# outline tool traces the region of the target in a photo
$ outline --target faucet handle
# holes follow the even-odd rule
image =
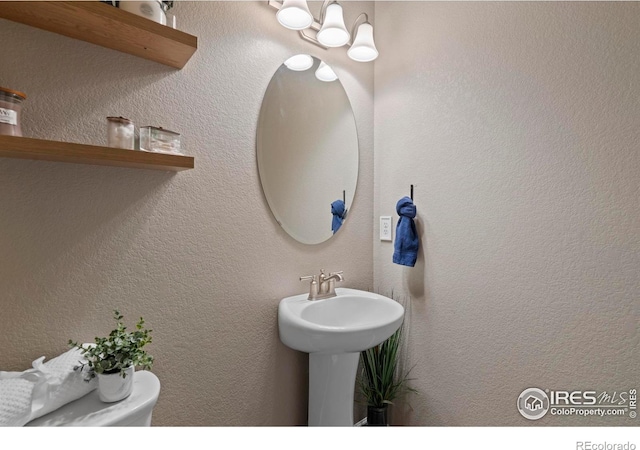
[[[310,287],[309,295],[308,299],[313,300],[317,297],[318,293],[318,283],[316,279],[316,275],[311,275],[309,276],[302,276],[300,277],[300,281],[304,281],[311,280]]]

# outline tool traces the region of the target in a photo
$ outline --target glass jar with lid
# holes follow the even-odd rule
[[[20,123],[21,117],[22,103],[26,98],[26,94],[8,88],[0,87],[0,135],[22,136],[21,124]]]
[[[152,152],[167,153],[182,155],[183,153],[180,146],[180,134],[176,132],[164,129],[161,127],[148,126],[140,128],[140,149],[146,151]]]
[[[134,149],[135,133],[135,127],[132,121],[123,117],[107,117],[107,121],[108,125],[107,130],[107,146],[125,149]]]

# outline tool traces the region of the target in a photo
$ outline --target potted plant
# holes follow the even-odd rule
[[[142,316],[137,323],[135,331],[128,331],[123,322],[123,317],[117,309],[113,314],[116,321],[116,328],[106,337],[96,337],[94,344],[82,344],[69,340],[69,346],[80,349],[86,360],[75,369],[82,370],[86,364],[89,368],[87,372],[86,381],[98,376],[98,391],[100,399],[104,402],[113,402],[124,399],[131,394],[133,386],[133,374],[137,366],[145,370],[150,370],[153,363],[153,357],[143,348],[152,341],[150,334],[152,330],[146,329],[144,320]]]
[[[361,373],[358,380],[359,389],[367,403],[367,426],[388,426],[387,410],[389,404],[393,404],[393,401],[408,392],[418,392],[407,384],[410,370],[404,373],[400,373],[400,348],[403,327],[400,327],[394,334],[381,344],[360,353]]]

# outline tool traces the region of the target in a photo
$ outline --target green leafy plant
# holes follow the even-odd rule
[[[408,385],[410,369],[404,373],[400,373],[400,348],[403,334],[403,327],[400,327],[394,334],[381,344],[360,353],[361,373],[358,379],[359,390],[369,406],[381,408],[388,404],[392,404],[395,399],[409,392],[418,392]]]
[[[77,370],[82,370],[86,364],[90,369],[87,373],[86,382],[98,374],[108,374],[119,373],[124,379],[126,375],[126,369],[132,366],[150,370],[153,363],[153,357],[142,348],[152,342],[151,330],[144,328],[144,318],[140,318],[136,325],[136,330],[129,332],[123,322],[123,317],[117,309],[113,313],[117,324],[115,329],[111,331],[108,337],[95,337],[95,343],[88,346],[69,340],[69,346],[80,349],[87,362],[76,367]]]

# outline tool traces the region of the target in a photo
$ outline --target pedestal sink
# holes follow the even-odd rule
[[[355,381],[360,352],[377,345],[391,336],[401,326],[404,315],[404,308],[397,302],[389,298],[373,293],[353,289],[336,288],[336,297],[320,300],[309,301],[307,293],[281,299],[278,310],[278,317],[280,340],[289,347],[309,354],[309,426],[353,426],[353,408]]]

